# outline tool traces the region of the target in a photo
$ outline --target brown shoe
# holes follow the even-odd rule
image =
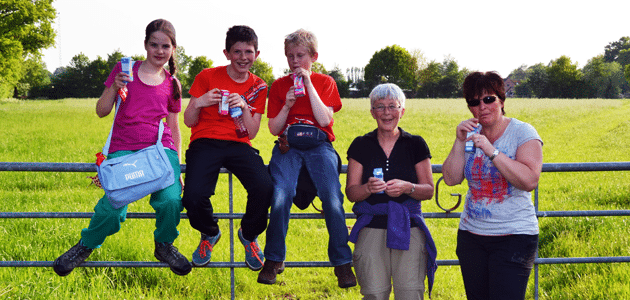
[[[346,288],[353,287],[357,285],[356,278],[352,270],[350,263],[334,267],[334,274],[337,276],[338,280],[338,286],[341,288]]]
[[[265,260],[263,267],[259,274],[257,281],[258,283],[267,284],[274,284],[276,281],[276,275],[283,272],[285,267],[284,262],[277,262],[269,260]]]

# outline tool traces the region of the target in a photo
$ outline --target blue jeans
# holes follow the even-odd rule
[[[310,150],[299,150],[292,147],[286,154],[281,154],[277,145],[274,147],[269,165],[269,169],[274,185],[274,191],[272,199],[269,223],[266,233],[265,258],[277,262],[285,261],[286,255],[286,241],[292,200],[296,193],[298,175],[302,166],[306,166],[316,188],[318,196],[321,200],[329,235],[328,248],[329,259],[334,267],[352,262],[352,253],[348,243],[348,233],[343,205],[344,196],[341,191],[341,186],[339,178],[337,154],[330,143],[326,142]]]

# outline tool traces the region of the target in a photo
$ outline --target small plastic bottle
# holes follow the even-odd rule
[[[245,126],[244,121],[242,115],[242,109],[239,107],[235,107],[229,109],[231,117],[233,118],[235,126],[236,126],[236,133],[239,138],[247,137],[249,134],[247,129]]]
[[[471,153],[475,152],[475,148],[474,143],[472,140],[470,140],[466,142],[465,147],[465,152]],[[476,126],[474,130],[467,133],[467,138],[468,138],[474,134],[480,133],[479,132],[480,126]]]
[[[375,168],[373,171],[373,175],[374,177],[379,179],[382,180],[384,179],[383,171],[382,168]],[[383,191],[379,192],[378,193],[378,194],[382,194],[385,192]]]

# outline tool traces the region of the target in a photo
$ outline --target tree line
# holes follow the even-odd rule
[[[53,46],[56,35],[51,26],[57,12],[52,6],[52,0],[12,0],[0,9],[0,98],[45,98],[49,99],[99,97],[103,89],[103,84],[115,64],[125,55],[116,49],[105,58],[99,57],[92,61],[82,53],[75,55],[67,66],[58,68],[53,74],[48,71],[41,57],[41,50]],[[314,63],[313,71],[330,75],[335,79],[341,97],[366,97],[375,85],[386,82],[398,84],[410,98],[458,98],[462,96],[461,88],[464,78],[472,71],[460,67],[455,59],[447,55],[443,61],[428,61],[420,50],[409,51],[399,45],[392,45],[375,52],[365,67],[350,67],[344,71],[335,66],[330,72],[320,63]],[[541,63],[530,66],[523,65],[511,72],[507,77],[514,85],[507,95],[517,97],[558,98],[621,98],[630,94],[630,37],[623,37],[605,46],[604,54],[593,57],[581,70],[568,56],[562,56],[545,64]],[[177,50],[178,75],[185,98],[195,76],[202,70],[213,66],[213,61],[204,56],[193,57],[186,55],[184,47],[180,46]],[[275,79],[272,66],[258,58],[250,70],[271,85]],[[133,60],[144,60],[144,57],[136,55]],[[290,71],[284,68],[284,75]]]
[[[530,66],[524,65],[512,71],[505,80],[512,80],[514,87],[507,96],[518,97],[557,98],[622,98],[630,94],[630,37],[623,37],[605,46],[604,54],[592,57],[582,69],[567,56],[562,56],[546,64],[540,63]],[[411,97],[422,98],[453,98],[462,96],[461,88],[464,79],[470,72],[467,68],[460,69],[456,61],[449,56],[441,63],[434,61],[427,62],[420,51],[417,50],[411,53],[396,44],[385,48],[375,53],[365,68],[365,87],[370,88],[380,83],[389,82],[401,86]]]

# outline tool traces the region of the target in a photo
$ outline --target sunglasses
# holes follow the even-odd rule
[[[485,104],[490,104],[496,101],[497,96],[488,96],[481,99],[476,99],[466,100],[468,105],[472,107],[479,106],[482,100]]]

